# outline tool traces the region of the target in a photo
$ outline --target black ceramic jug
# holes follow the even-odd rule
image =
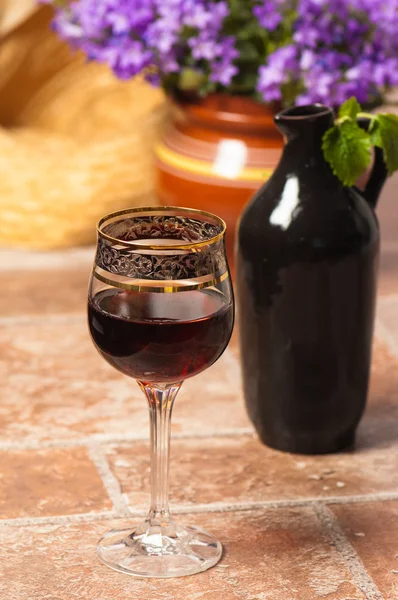
[[[333,123],[333,111],[322,104],[289,109],[278,114],[274,120],[286,139],[282,158],[272,177],[247,205],[240,220],[237,243],[237,282],[239,321],[244,390],[248,413],[262,441],[272,447],[285,451],[312,454],[338,451],[352,445],[357,427],[366,405],[372,345],[379,249],[379,227],[373,210],[387,174],[381,152],[376,149],[373,171],[365,190],[344,187],[333,174],[322,153],[322,136]]]

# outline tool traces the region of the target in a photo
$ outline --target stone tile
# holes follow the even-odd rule
[[[21,528],[5,527],[0,528],[0,598],[10,600],[124,600],[128,597],[134,600],[172,600],[190,598],[198,600],[315,600],[319,598],[335,600],[365,600],[365,596],[351,580],[350,573],[321,524],[310,509],[289,509],[251,512],[197,515],[185,518],[193,524],[199,524],[218,536],[224,544],[224,557],[219,566],[199,575],[179,579],[159,580],[134,579],[111,570],[101,564],[95,555],[95,546],[99,537],[109,529],[125,527],[127,522],[107,522],[82,524],[35,526]]]
[[[381,196],[377,209],[377,214],[380,222],[381,238],[382,242],[381,247],[381,254],[379,284],[379,294],[383,295],[392,294],[398,294],[398,246],[397,242],[398,224],[398,214],[396,210],[396,201],[398,190],[398,174],[388,179]]]
[[[357,449],[364,452],[375,451],[379,449],[387,450],[386,460],[391,461],[397,456],[398,446],[398,358],[392,354],[385,344],[377,340],[374,345],[372,372],[367,410],[358,431],[357,442]]]
[[[398,295],[392,297],[388,297],[384,299],[380,298],[378,303],[378,307],[377,311],[379,320],[393,342],[395,342],[396,348],[393,349],[398,352]]]
[[[0,317],[55,314],[65,312],[79,312],[84,315],[86,308],[88,281],[95,253],[95,247],[86,247],[61,251],[41,252],[6,250],[0,250],[0,280],[2,284],[2,293],[0,299]]]
[[[284,499],[341,497],[373,493],[394,491],[398,490],[398,453],[379,448],[335,455],[311,457],[296,456],[277,452],[265,447],[256,439],[246,436],[230,438],[209,438],[185,440],[175,439],[172,444],[170,494],[172,505],[190,505],[214,503],[233,503],[258,502]],[[108,448],[108,457],[114,472],[127,496],[129,504],[134,510],[149,507],[150,472],[149,463],[149,448],[147,444],[135,443],[128,446]]]
[[[62,515],[67,515],[77,513],[96,512],[113,508],[95,467],[90,460],[84,447],[71,449],[54,449],[5,452],[0,452],[0,519]]]
[[[378,290],[379,297],[380,296],[398,295],[398,244],[394,243],[389,245],[386,244],[381,254]]]
[[[398,192],[398,173],[395,173],[392,177],[388,179],[380,197],[376,212],[379,219],[382,239],[383,243],[393,242],[397,242],[398,222],[398,214],[396,210],[396,200]]]
[[[239,335],[239,328],[237,319],[236,318],[235,324],[229,345],[229,349],[237,362],[237,368],[240,369],[240,358]]]
[[[83,265],[73,269],[63,270],[18,271],[14,272],[0,272],[0,280],[5,282],[0,297],[0,317],[6,317],[40,315],[63,313],[78,313],[82,314],[86,311],[88,284],[91,266]]]
[[[0,405],[0,441],[59,440],[93,434],[128,435],[147,436],[148,419],[146,402],[136,383],[113,369],[98,355],[91,342],[84,317],[70,316],[15,323],[0,328],[0,376],[2,380],[2,401]],[[241,396],[239,374],[230,353],[226,352],[224,356],[209,370],[184,384],[176,404],[174,416],[174,431],[186,434],[195,434],[249,426]]]
[[[0,248],[0,271],[5,272],[26,271],[59,270],[63,270],[82,265],[91,265],[95,254],[95,245],[90,246],[65,248],[64,249],[43,251],[8,249]]]
[[[371,503],[363,505],[351,505],[337,506],[331,507],[349,540],[354,547],[368,572],[375,582],[383,596],[384,600],[397,600],[398,596],[398,502],[384,502],[382,503]]]
[[[298,456],[274,451],[261,444],[255,436],[226,437],[172,440],[171,475],[171,499],[173,504],[191,505],[219,502],[254,502],[283,499],[337,496],[341,497],[373,493],[397,491],[398,487],[398,363],[381,344],[376,344],[369,404],[367,412],[360,426],[355,451],[323,456]],[[135,443],[108,447],[107,451],[111,466],[129,500],[130,506],[135,509],[146,508],[149,502],[149,449],[146,443]]]

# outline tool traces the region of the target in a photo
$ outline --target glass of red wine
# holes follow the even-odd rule
[[[171,516],[168,503],[168,482],[171,415],[175,398],[184,380],[200,373],[212,365],[223,353],[231,337],[234,321],[233,293],[225,251],[225,222],[210,213],[175,207],[151,207],[119,211],[105,217],[98,223],[98,245],[88,297],[88,318],[91,337],[98,351],[113,367],[135,379],[147,397],[150,417],[151,459],[151,506],[147,518],[133,529],[112,531],[99,540],[98,551],[101,560],[113,569],[142,577],[177,577],[201,572],[216,564],[222,555],[222,546],[211,534],[192,526],[184,527],[175,523]]]

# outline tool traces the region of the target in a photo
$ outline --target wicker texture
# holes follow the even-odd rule
[[[117,209],[154,202],[153,144],[164,110],[163,95],[139,80],[127,83],[117,81],[105,67],[92,63],[88,64],[79,56],[73,56],[48,28],[50,16],[47,8],[41,8],[0,42],[0,127],[0,242],[2,246],[44,249],[91,243],[94,239],[95,222],[106,213]]]

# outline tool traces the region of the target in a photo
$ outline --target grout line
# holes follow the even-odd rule
[[[255,510],[289,507],[298,507],[305,506],[310,503],[305,499],[292,499],[290,500],[281,500],[257,502],[225,503],[221,502],[217,503],[203,504],[198,504],[191,507],[187,506],[176,507],[172,510],[173,514],[206,513],[210,513],[219,512],[223,513],[234,512],[243,512]]]
[[[336,496],[322,497],[294,498],[290,499],[274,500],[270,500],[255,502],[234,502],[230,503],[222,502],[203,504],[187,505],[183,505],[172,507],[172,512],[176,514],[201,513],[224,512],[234,512],[278,508],[311,507],[315,505],[324,504],[328,504],[332,505],[339,504],[343,504],[366,503],[379,501],[391,501],[398,500],[398,492],[382,492],[365,495],[358,495],[335,497]],[[141,514],[141,510],[136,512],[131,508],[130,514]]]
[[[333,497],[333,496],[322,498],[314,499],[316,504],[316,500],[317,500],[326,504],[342,504],[365,503],[383,501],[394,501],[398,500],[398,492],[378,492],[374,493],[364,494],[359,495],[337,496]]]
[[[130,512],[122,493],[120,484],[112,471],[105,453],[99,445],[90,445],[88,448],[89,455],[96,468],[111,501],[117,515],[121,517],[129,516]]]
[[[382,243],[381,254],[385,253],[398,251],[398,242],[392,240],[388,241],[383,240]]]
[[[391,294],[379,295],[377,299],[377,304],[378,306],[387,305],[398,303],[398,293],[395,293]]]
[[[379,338],[386,343],[389,349],[394,356],[398,357],[398,343],[394,336],[390,332],[387,326],[383,322],[383,320],[379,317],[377,317],[376,322],[376,328]]]
[[[88,273],[94,259],[96,248],[94,244],[88,246],[66,249],[46,251],[22,250],[6,250],[2,249],[0,252],[0,272],[6,273],[7,272],[34,271],[71,271],[76,264],[87,266]]]
[[[246,512],[260,510],[306,507],[325,512],[328,505],[377,502],[398,500],[398,492],[392,493],[386,493],[339,497],[309,498],[274,500],[255,502],[245,502],[227,503],[223,502],[204,504],[172,506],[172,514],[178,515],[193,514]],[[24,526],[40,524],[64,524],[76,522],[90,522],[98,520],[110,520],[128,517],[133,518],[146,517],[148,509],[140,509],[128,508],[124,501],[123,495],[119,496],[120,492],[120,488],[112,473],[110,473],[112,480],[108,479],[107,490],[112,500],[112,496],[118,496],[115,500],[116,510],[93,513],[85,513],[62,516],[34,517],[4,519],[0,520],[0,527],[5,525],[18,526]],[[117,506],[121,500],[123,503],[121,507]],[[98,463],[102,463],[97,456]],[[109,466],[105,467],[105,473]],[[109,472],[105,477],[109,478]],[[117,489],[111,488],[116,485]]]
[[[94,444],[125,445],[131,443],[149,440],[149,433],[143,434],[95,434],[76,439],[52,440],[19,442],[9,441],[0,441],[0,451],[29,450],[38,450],[52,448],[65,448],[87,446]],[[237,428],[213,430],[206,430],[194,434],[187,432],[180,432],[172,433],[172,440],[215,438],[230,437],[251,436],[255,435],[253,428],[248,427],[246,428]]]
[[[364,565],[359,556],[345,535],[338,521],[329,508],[319,503],[313,508],[320,522],[329,533],[331,540],[348,567],[354,584],[364,593],[367,600],[384,600],[383,596],[375,583],[368,573]]]
[[[51,324],[59,324],[68,323],[72,320],[78,322],[83,322],[86,318],[85,314],[81,311],[77,312],[67,313],[54,313],[48,314],[46,313],[29,315],[11,316],[7,317],[3,316],[0,317],[0,324],[3,326],[28,325],[40,323]]]
[[[292,500],[253,502],[245,502],[229,503],[219,502],[215,503],[175,506],[171,503],[171,513],[174,515],[196,514],[217,513],[247,512],[255,510],[290,507],[312,506],[313,503],[309,502],[305,499]],[[147,514],[146,510],[130,508],[130,516],[137,517],[141,517]]]
[[[227,348],[223,355],[226,366],[227,367],[226,382],[228,389],[236,390],[237,387],[239,391],[241,391],[242,396],[241,399],[243,402],[243,390],[242,375],[240,362],[235,356],[231,349]],[[254,428],[252,430],[254,433]]]
[[[5,526],[9,526],[24,527],[44,524],[65,525],[70,523],[89,522],[117,519],[118,515],[111,511],[102,511],[104,512],[92,513],[94,512],[68,515],[33,517],[26,517],[6,519],[0,519],[0,527]]]
[[[240,376],[241,369],[240,362],[236,357],[230,348],[228,347],[225,351],[223,356],[225,361],[228,365],[228,373],[233,372],[235,375],[237,371]],[[234,381],[234,386],[236,383],[236,381]]]

